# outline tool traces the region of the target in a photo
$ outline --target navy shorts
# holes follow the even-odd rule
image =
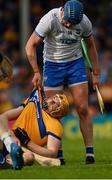
[[[47,61],[45,61],[44,65],[43,76],[44,78],[43,83],[45,90],[54,88],[52,89],[62,90],[64,86],[72,86],[78,84],[84,83],[88,81],[85,65],[83,57],[82,57],[78,59],[73,61],[62,63],[58,63]]]

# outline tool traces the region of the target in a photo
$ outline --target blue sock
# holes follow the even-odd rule
[[[63,150],[59,150],[58,153],[57,158],[60,159],[64,159],[63,152]]]
[[[90,156],[94,157],[94,147],[86,147],[86,156]]]
[[[9,153],[6,148],[3,142],[3,146],[2,151],[0,154],[0,165],[3,165],[6,161],[6,155],[9,154]]]

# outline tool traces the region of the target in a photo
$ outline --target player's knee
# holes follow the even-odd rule
[[[34,161],[34,154],[30,152],[25,152],[24,154],[23,152],[24,165],[32,165]]]
[[[77,109],[77,110],[79,114],[79,116],[84,116],[84,117],[88,115],[88,107],[85,105],[82,104],[78,106]]]

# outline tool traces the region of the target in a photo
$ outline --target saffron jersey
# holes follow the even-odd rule
[[[12,128],[13,130],[19,127],[25,130],[32,141],[37,144],[42,146],[46,144],[47,144],[47,139],[48,135],[51,135],[56,138],[60,140],[62,140],[61,139],[63,135],[63,127],[60,121],[54,118],[49,115],[43,110],[42,111],[42,118],[40,118],[38,117],[38,113],[39,113],[34,102],[33,101],[29,101],[20,115],[15,122]],[[35,95],[38,91],[36,90],[34,93],[33,97],[34,99]]]

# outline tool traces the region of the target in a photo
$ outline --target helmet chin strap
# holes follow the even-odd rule
[[[58,107],[53,111],[49,114],[51,114],[51,116],[55,117],[57,114],[58,113],[60,112],[61,106]]]

